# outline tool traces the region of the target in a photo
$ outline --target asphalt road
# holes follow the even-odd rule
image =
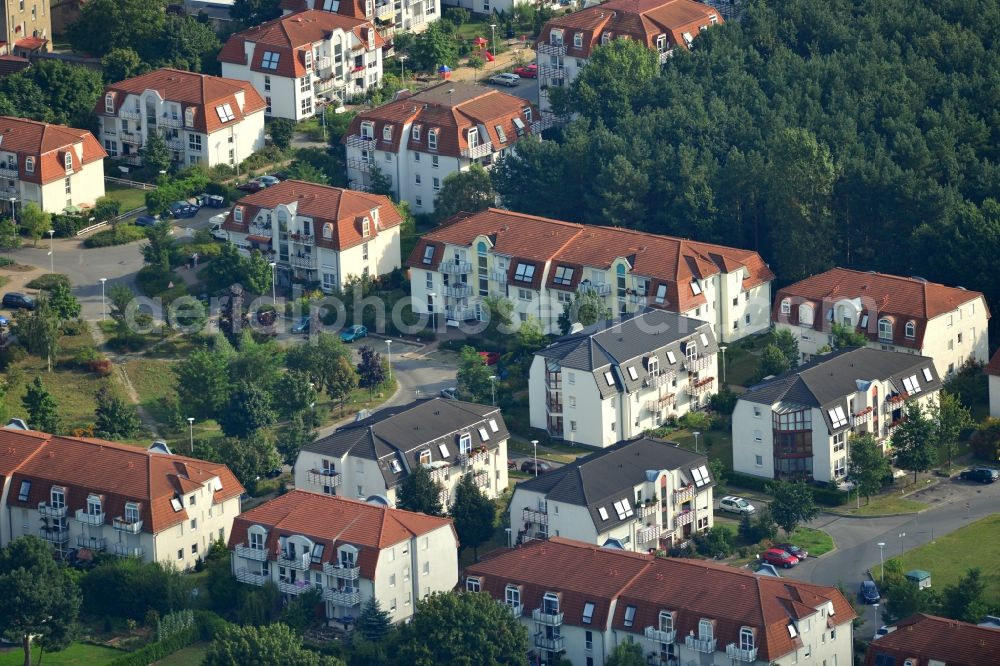
[[[495,88],[501,91],[524,99],[536,105],[538,104],[539,94],[539,84],[537,79],[531,79],[522,77],[518,85],[509,87],[505,85],[498,85],[489,83],[488,78],[493,75],[490,70],[484,70],[480,82],[484,85]]]

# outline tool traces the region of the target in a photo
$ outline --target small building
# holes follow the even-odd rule
[[[917,613],[897,623],[895,630],[874,640],[869,646],[864,661],[864,666],[980,666],[1000,664],[1000,630],[922,613]]]
[[[931,588],[931,573],[925,570],[916,569],[906,573],[905,575],[906,579],[915,585],[918,589]]]

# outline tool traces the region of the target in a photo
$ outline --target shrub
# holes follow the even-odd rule
[[[87,238],[84,242],[84,246],[88,248],[96,248],[127,244],[128,243],[143,239],[146,235],[143,229],[130,223],[119,223],[110,229],[106,229],[95,233]]]
[[[52,228],[55,232],[55,237],[65,238],[75,236],[77,232],[88,224],[88,219],[79,216],[58,214],[52,217]]]
[[[201,633],[198,626],[192,626],[173,635],[165,640],[151,643],[139,650],[111,661],[109,666],[147,666],[194,643],[200,639]]]
[[[81,335],[87,329],[87,323],[81,318],[70,320],[63,322],[61,326],[61,330],[64,335],[71,336]]]
[[[96,221],[103,221],[111,219],[117,216],[121,213],[121,202],[114,198],[109,196],[103,196],[97,200],[91,212]]]
[[[98,350],[95,347],[89,346],[77,349],[73,357],[73,364],[78,367],[83,368],[89,367],[89,364],[102,358],[102,356]]]
[[[697,411],[692,411],[683,415],[679,420],[679,424],[684,428],[690,430],[699,430],[703,432],[709,430],[712,424],[712,416],[708,413]]]
[[[111,375],[113,371],[113,363],[108,359],[98,359],[100,360],[91,361],[88,365],[88,369],[100,377],[107,377]]]
[[[26,284],[26,288],[50,291],[59,284],[65,285],[66,287],[70,287],[69,279],[65,274],[51,273],[46,273],[30,281]]]

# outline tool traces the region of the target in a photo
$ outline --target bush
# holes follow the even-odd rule
[[[69,320],[62,323],[61,328],[63,335],[72,336],[76,336],[82,334],[87,328],[87,323],[81,318]]]
[[[100,377],[107,377],[111,375],[113,371],[113,363],[108,359],[104,358],[90,362],[88,365],[88,369]]]
[[[168,656],[192,644],[201,639],[201,632],[198,626],[193,626],[173,635],[168,639],[151,643],[139,650],[111,661],[109,666],[147,666]]]
[[[96,201],[91,213],[96,221],[102,221],[109,220],[118,216],[121,212],[121,202],[114,198],[109,196],[103,196]]]
[[[713,419],[711,415],[705,412],[695,411],[691,411],[681,416],[678,422],[682,427],[691,431],[698,430],[705,432],[711,428]]]
[[[67,215],[57,214],[52,217],[52,228],[55,232],[55,237],[65,238],[75,236],[78,231],[86,226],[89,222],[88,218],[72,215]]]
[[[6,371],[10,366],[23,360],[28,356],[27,352],[22,345],[10,345],[0,351],[0,369]]]
[[[84,246],[88,248],[97,248],[121,245],[144,239],[146,235],[143,229],[130,223],[119,223],[110,229],[106,229],[95,233],[84,240]]]
[[[83,368],[88,367],[90,363],[99,360],[104,356],[94,347],[89,346],[77,349],[73,357],[72,362],[76,367]]]
[[[30,281],[26,284],[26,288],[50,291],[60,284],[65,285],[68,289],[70,286],[69,278],[64,274],[52,273],[46,273]]]
[[[767,492],[767,485],[773,483],[773,479],[744,474],[734,471],[727,474],[729,484],[741,488],[763,492]],[[816,503],[826,506],[840,506],[848,500],[848,494],[842,491],[823,486],[809,485]]]

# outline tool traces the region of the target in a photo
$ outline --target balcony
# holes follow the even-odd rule
[[[352,589],[339,590],[335,588],[329,588],[323,591],[323,599],[329,601],[338,606],[351,607],[359,605],[360,601],[360,594],[358,590]]]
[[[532,620],[537,623],[548,626],[559,626],[563,624],[564,614],[563,612],[547,610],[542,608],[537,608],[532,610]]]
[[[323,572],[327,575],[346,580],[355,580],[359,578],[360,572],[360,568],[356,565],[352,565],[345,563],[324,563],[323,568]]]
[[[466,274],[471,272],[472,268],[471,262],[446,261],[448,262],[442,262],[439,267],[439,271],[446,274]]]
[[[553,652],[561,652],[564,648],[563,638],[560,636],[547,637],[542,633],[536,633],[534,639],[534,644],[537,649]]]
[[[645,544],[656,541],[659,538],[661,530],[658,525],[651,525],[638,530],[636,533],[636,543]]]
[[[278,555],[277,562],[278,565],[297,570],[305,570],[309,569],[311,562],[311,557],[309,553],[305,553],[291,557],[287,557],[287,554],[283,553]]]
[[[119,118],[124,119],[138,121],[142,120],[141,112],[137,110],[132,111],[124,109],[120,109],[118,114]]]
[[[106,548],[106,540],[102,537],[86,537],[82,535],[78,535],[76,540],[77,548],[85,548],[94,551],[104,551]]]
[[[673,370],[659,370],[648,374],[644,382],[647,387],[659,388],[670,383],[676,376],[676,372]]]
[[[459,308],[449,307],[445,309],[445,315],[446,321],[451,322],[469,321],[477,318],[473,308]]]
[[[645,305],[648,301],[648,296],[644,294],[639,294],[633,293],[627,295],[627,299],[628,303],[638,305]]]
[[[676,401],[676,394],[671,393],[663,396],[657,399],[647,401],[646,404],[647,409],[651,412],[660,412],[663,408],[674,405]]]
[[[113,528],[118,531],[130,534],[137,534],[142,531],[143,523],[141,519],[130,520],[126,518],[118,517],[113,519]]]
[[[450,464],[446,463],[436,463],[434,467],[429,464],[422,464],[428,471],[431,479],[436,482],[444,484],[449,480],[450,474]]]
[[[114,546],[113,551],[116,556],[127,557],[144,558],[144,548],[140,546],[130,546],[125,543],[115,543]]]
[[[128,144],[136,146],[142,146],[142,136],[136,133],[127,132],[123,132],[121,138],[123,144]],[[124,157],[129,157],[129,155],[125,155]]]
[[[41,516],[51,518],[61,518],[66,516],[67,512],[67,508],[65,504],[59,505],[54,505],[47,502],[40,502],[38,505],[38,510]]]
[[[381,19],[385,19],[393,16],[395,12],[394,9],[393,3],[389,2],[378,6],[375,9],[375,17]]]
[[[727,645],[726,650],[727,657],[736,661],[748,663],[754,663],[757,659],[757,648],[742,648],[738,645],[734,643]]]
[[[165,127],[180,128],[183,124],[182,120],[183,119],[165,116],[159,119],[159,124]]]
[[[659,643],[663,643],[670,644],[675,642],[676,636],[676,630],[662,630],[657,627],[651,626],[647,626],[645,629],[645,637],[650,640]]]
[[[315,245],[315,237],[313,234],[291,233],[288,237],[294,242],[303,245],[307,246],[311,246]]]
[[[253,236],[271,238],[273,237],[273,232],[270,225],[262,225],[252,224],[249,228],[249,235]]]
[[[308,483],[314,484],[322,486],[337,487],[341,485],[342,481],[342,475],[332,470],[326,470],[310,469],[307,474],[307,479]]]
[[[494,152],[492,141],[488,141],[468,148],[462,149],[461,153],[463,157],[471,159],[476,159],[488,156]]]
[[[39,536],[41,539],[54,544],[65,544],[69,542],[69,532],[68,527],[62,526],[55,526],[53,527],[44,527],[39,529]]]
[[[356,148],[364,150],[374,150],[377,141],[373,138],[355,134],[347,136],[346,145],[350,148]]]
[[[279,591],[285,594],[296,596],[312,589],[313,589],[309,582],[304,580],[300,580],[293,582],[279,580],[277,584]]]
[[[0,166],[0,177],[12,179],[19,179],[19,171],[16,166],[12,167],[8,166]]]
[[[507,272],[505,271],[494,270],[490,272],[490,279],[497,282],[501,284],[507,284]]]
[[[123,162],[129,164],[138,166],[142,164],[142,158],[137,154],[122,154],[118,159]],[[138,141],[134,142],[138,144]]]
[[[527,523],[534,523],[537,525],[549,525],[549,514],[547,510],[543,509],[533,509],[526,506],[521,513],[521,519]]]
[[[372,173],[374,169],[374,163],[370,161],[361,159],[351,158],[347,158],[347,164],[348,168],[357,170],[364,173]]]
[[[699,355],[693,358],[685,358],[683,365],[685,370],[690,373],[696,372],[710,368],[714,355],[710,354],[705,355]]]
[[[696,381],[698,382],[689,383],[686,390],[689,396],[700,396],[711,392],[714,384],[714,377],[709,377]]]
[[[552,394],[550,393],[547,398],[546,403],[547,412],[551,414],[558,414],[563,412],[563,404],[559,398],[560,394]]]
[[[853,425],[858,426],[871,421],[874,415],[874,408],[870,406],[853,415]]]
[[[87,525],[98,526],[105,524],[105,512],[93,513],[88,513],[86,509],[78,509],[75,513],[75,519],[79,522]]]
[[[476,487],[480,488],[485,489],[489,487],[490,483],[489,473],[484,470],[477,473],[473,476],[473,482]]]
[[[656,515],[661,510],[658,502],[652,502],[640,506],[636,508],[636,513],[639,518],[644,518]]]
[[[515,618],[521,618],[523,614],[523,606],[519,603],[508,602],[504,604]]]
[[[712,638],[700,638],[692,635],[685,636],[685,646],[689,649],[699,652],[712,654],[716,651],[716,639]]]
[[[675,528],[684,526],[692,523],[694,519],[694,511],[690,510],[686,510],[676,513],[674,520]]]
[[[175,139],[166,139],[165,143],[168,149],[176,151],[182,151],[185,149],[185,145],[183,141]]]
[[[539,44],[537,47],[537,53],[540,55],[547,55],[564,56],[566,52],[566,46],[562,43],[553,44],[552,42],[547,44]]]
[[[477,451],[458,455],[458,462],[464,467],[472,467],[483,462],[485,464],[489,462],[489,451]]]
[[[449,297],[460,298],[464,298],[471,295],[471,287],[467,284],[459,284],[446,287],[445,290],[445,295]]]
[[[696,490],[692,484],[684,488],[679,488],[674,491],[674,502],[678,504],[682,504],[695,498]]]
[[[594,284],[587,282],[583,282],[578,287],[578,291],[582,293],[595,293],[600,296],[606,296],[610,294],[611,288],[610,284]]]
[[[538,68],[538,78],[555,79],[565,78],[565,71],[563,67],[558,65],[554,66],[552,65],[540,65]]]
[[[549,113],[542,113],[540,119],[531,123],[530,127],[531,133],[536,135],[561,123],[561,122],[556,115]]]
[[[245,569],[239,569],[236,573],[236,578],[239,582],[259,586],[263,586],[269,578],[263,574],[251,572]]]
[[[253,561],[267,561],[269,555],[267,550],[263,548],[257,548],[248,546],[244,544],[238,544],[235,549],[235,554],[239,557]]]
[[[668,59],[672,57],[673,53],[673,48],[666,51],[662,51],[658,53],[659,58],[659,62],[661,65],[666,63]]]
[[[290,255],[288,262],[291,266],[311,270],[316,270],[318,267],[318,257],[315,255],[303,255],[299,256],[295,255]]]

